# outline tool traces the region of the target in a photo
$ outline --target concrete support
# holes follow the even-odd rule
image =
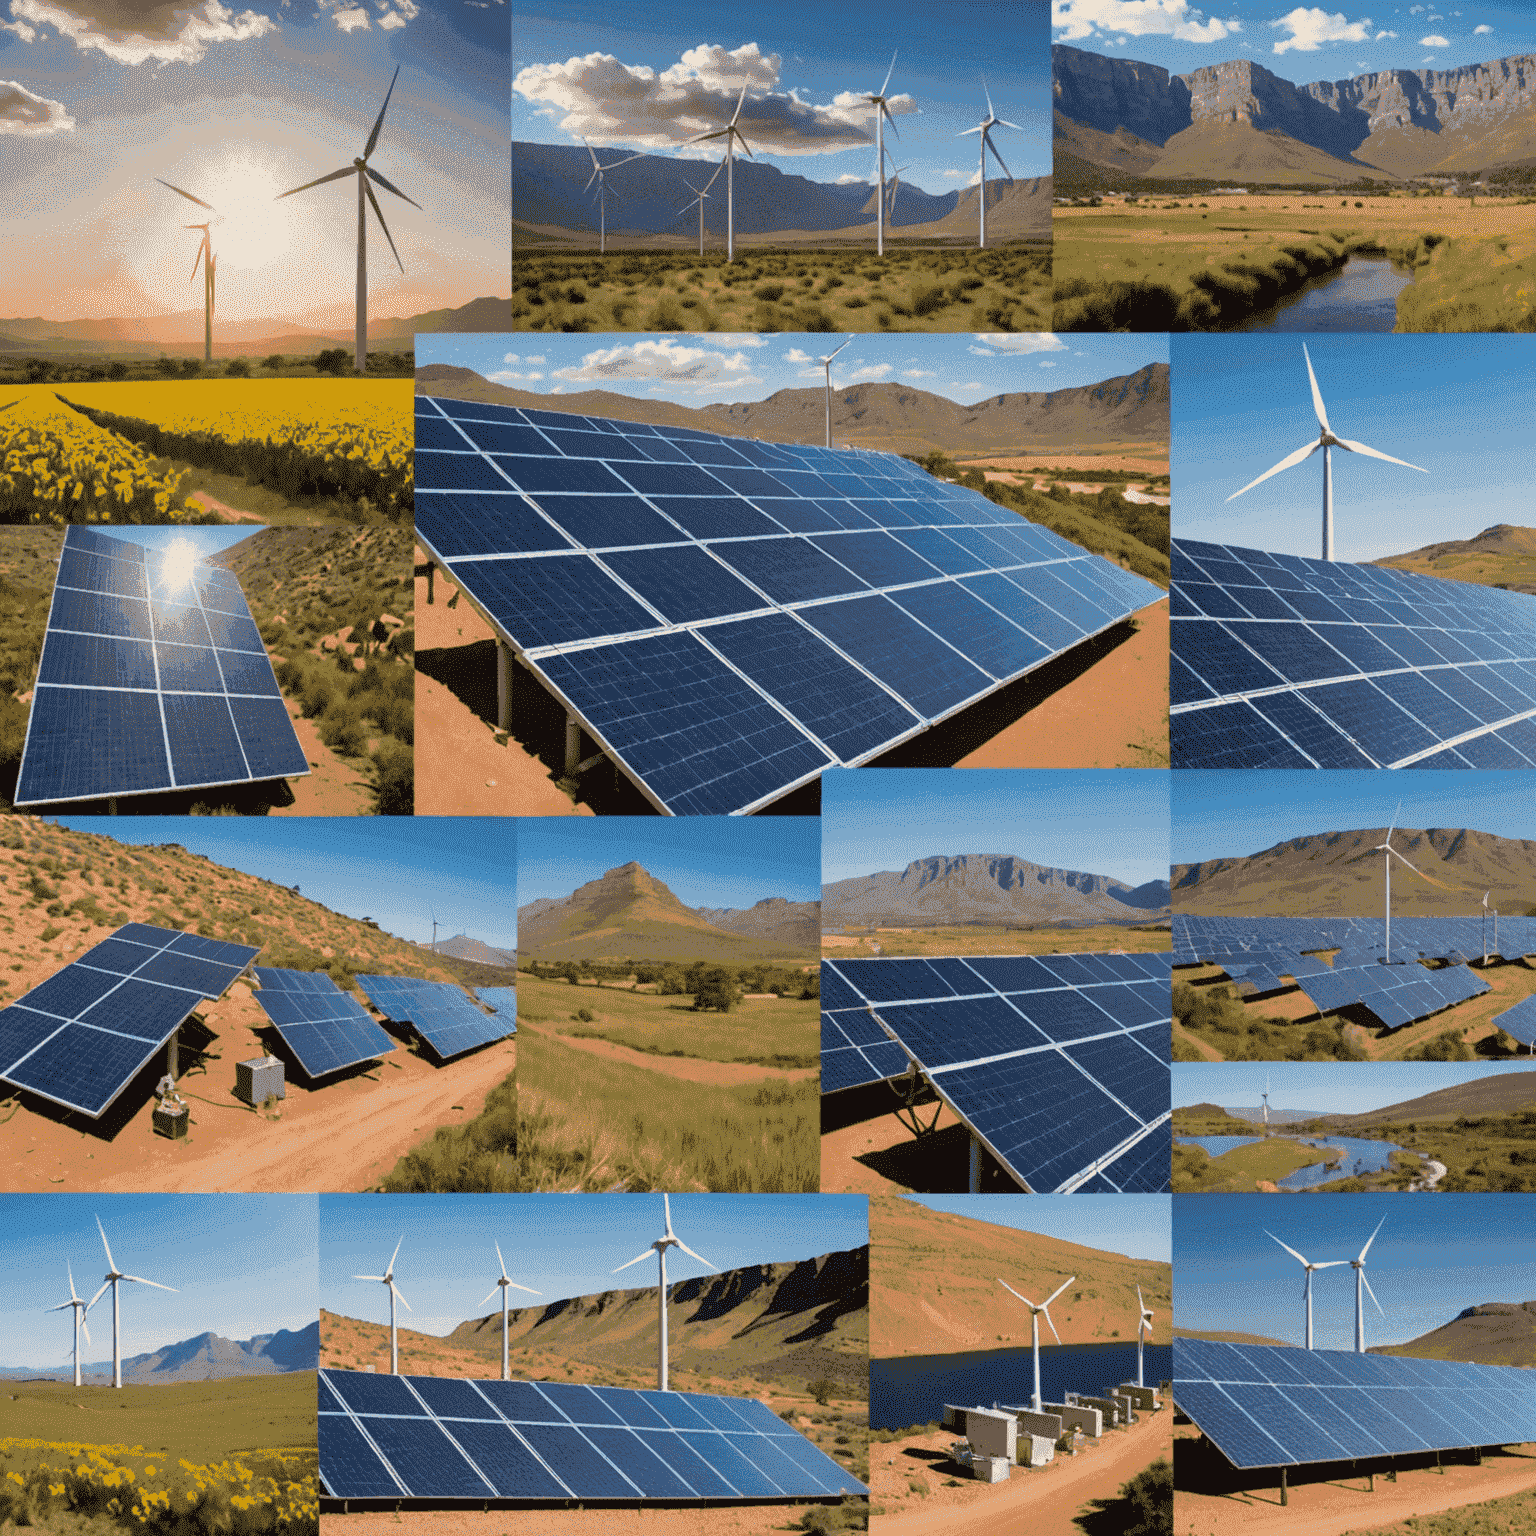
[[[1281,1469],[1280,1494],[1280,1502],[1282,1507],[1288,1506],[1287,1470],[1283,1465]]]
[[[581,727],[575,716],[568,715],[566,720],[564,766],[564,775],[569,778],[574,777],[579,769],[580,757]]]
[[[1128,1426],[1136,1420],[1133,1410],[1133,1405],[1130,1398],[1122,1394],[1116,1393],[1112,1399],[1115,1403],[1122,1423]]]
[[[497,660],[497,717],[498,729],[505,732],[510,730],[512,694],[515,659],[510,649],[504,642],[498,641],[496,650]]]
[[[118,814],[117,796],[110,796],[108,799],[108,814],[115,816]]]
[[[982,1146],[980,1140],[972,1133],[969,1148],[969,1192],[973,1194],[980,1194],[981,1170],[981,1160]]]

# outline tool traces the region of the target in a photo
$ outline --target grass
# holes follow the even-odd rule
[[[823,957],[829,959],[866,957],[874,953],[869,940],[878,943],[883,956],[944,955],[1108,953],[1117,950],[1137,953],[1167,951],[1170,946],[1170,930],[1167,925],[1130,928],[1107,925],[1068,928],[1058,924],[1038,929],[963,925],[925,929],[874,928],[868,929],[845,927],[840,936],[859,940],[852,944],[835,944],[825,935],[823,939]]]
[[[1521,1193],[1536,1189],[1536,1109],[1509,1115],[1465,1116],[1442,1120],[1383,1122],[1364,1128],[1349,1127],[1348,1135],[1394,1142],[1445,1164],[1448,1171],[1436,1187],[1449,1192],[1480,1191]],[[1423,1170],[1416,1157],[1412,1160],[1414,1177]]]
[[[1528,1490],[1499,1499],[1463,1506],[1437,1514],[1418,1515],[1384,1526],[1362,1526],[1352,1528],[1342,1536],[1536,1536],[1536,1502]]]
[[[1196,987],[1176,981],[1173,986],[1174,1034],[1174,1061],[1208,1060],[1180,1038],[1180,1029],[1213,1047],[1221,1060],[1358,1060],[1364,1057],[1353,1039],[1346,1021],[1332,1014],[1303,1025],[1282,1017],[1263,1018],[1245,1008],[1226,983]]]
[[[1252,1192],[1260,1181],[1277,1182],[1302,1168],[1321,1161],[1331,1161],[1329,1149],[1302,1146],[1287,1138],[1272,1138],[1230,1150],[1214,1159],[1199,1146],[1175,1145],[1173,1149],[1172,1188],[1177,1193]]]

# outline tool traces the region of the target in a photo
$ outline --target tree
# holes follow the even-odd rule
[[[180,373],[187,378],[197,377],[200,373],[202,368],[202,360],[195,358],[184,358],[180,364]]]
[[[107,371],[108,378],[114,381],[120,381],[126,378],[128,373],[128,364],[121,360],[116,360],[108,364]]]
[[[285,358],[283,354],[273,354],[263,360],[261,366],[270,371],[280,371],[285,365]]]
[[[312,362],[318,372],[339,376],[348,368],[351,356],[345,348],[327,348],[317,353]]]
[[[706,970],[694,990],[694,1008],[699,1011],[710,1010],[729,1012],[741,1001],[741,992],[732,974],[724,968],[717,967]]]
[[[226,365],[225,372],[227,377],[242,378],[249,378],[251,374],[251,365],[248,360],[243,357],[237,357],[230,360]]]

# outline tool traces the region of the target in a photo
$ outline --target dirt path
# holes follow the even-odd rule
[[[686,1057],[658,1056],[602,1039],[570,1036],[554,1032],[553,1037],[563,1045],[593,1055],[681,1080],[723,1086],[732,1086],[771,1079],[805,1079],[816,1075],[817,1068],[782,1069],[747,1063],[718,1062]]]
[[[217,513],[230,522],[264,525],[260,517],[233,507],[204,491],[200,491],[192,494],[188,499],[198,503],[206,509]]]
[[[321,1514],[319,1525],[321,1536],[456,1536],[618,1536],[766,1536],[803,1529],[798,1522],[810,1506],[770,1505],[754,1507],[702,1509],[548,1509],[487,1512],[464,1510]]]
[[[1197,1051],[1205,1059],[1211,1061],[1221,1061],[1225,1059],[1217,1048],[1191,1032],[1175,1021],[1172,1027],[1173,1037]]]
[[[868,1194],[889,1194],[907,1188],[899,1176],[901,1160],[880,1157],[912,1148],[915,1156],[916,1142],[911,1131],[891,1113],[824,1134],[821,1139],[821,1187],[824,1192]],[[942,1105],[934,1129],[936,1133],[956,1128],[961,1124],[947,1106]],[[871,1158],[878,1164],[890,1164],[890,1173],[883,1173],[860,1159]],[[925,1125],[932,1112],[931,1107],[922,1111]],[[898,1102],[893,1093],[889,1102],[893,1110]]]
[[[301,707],[294,701],[285,697],[284,701],[311,771],[309,775],[287,780],[295,800],[291,805],[273,808],[269,814],[283,816],[339,816],[372,814],[374,809],[373,789],[369,779],[325,746],[321,740],[317,722],[303,717]]]

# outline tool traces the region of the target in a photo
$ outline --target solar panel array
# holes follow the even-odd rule
[[[1491,990],[1488,983],[1461,964],[1431,971],[1416,963],[1389,965],[1374,964],[1334,970],[1300,980],[1300,987],[1321,1013],[1360,1003],[1390,1028],[1396,1028]]]
[[[1528,1046],[1536,1047],[1536,995],[1524,999],[1514,1007],[1494,1017],[1493,1023],[1513,1039]]]
[[[1175,913],[1171,922],[1174,965],[1260,960],[1266,955],[1292,959],[1321,968],[1305,951],[1340,950],[1333,963],[1362,963],[1385,956],[1385,926],[1383,918],[1235,917]],[[1483,953],[1485,941],[1490,954],[1512,959],[1536,952],[1536,918],[1502,916],[1470,916],[1426,917],[1394,916],[1392,923],[1392,957],[1448,960],[1458,963]]]
[[[85,526],[68,527],[52,598],[15,799],[16,806],[260,781],[309,773],[262,640],[234,575],[204,563],[182,570],[156,552]]]
[[[415,464],[417,538],[659,810],[674,814],[742,813],[761,807],[831,767],[865,762],[1165,595],[1161,589],[964,488],[939,481],[897,455],[772,443],[699,431],[417,396]]]
[[[867,1494],[868,1488],[757,1400],[693,1393],[649,1391],[549,1382],[455,1379],[322,1370],[319,1381],[319,1454],[322,1485],[331,1498],[497,1499],[634,1503],[650,1501],[818,1499]]]
[[[1251,1468],[1328,1462],[1460,1448],[1514,1444],[1536,1440],[1536,1372],[1521,1368],[1327,1350],[1232,1344],[1176,1338],[1173,1343],[1173,1395],[1178,1406],[1236,1467]]]
[[[493,1010],[503,1020],[508,1032],[516,1033],[516,987],[481,987],[473,989],[479,1001]]]
[[[394,1022],[409,1023],[441,1059],[447,1059],[515,1032],[515,1021],[503,1014],[486,1014],[469,999],[458,985],[403,977],[358,975],[355,981],[378,1010]]]
[[[1167,953],[823,960],[821,970],[823,1093],[897,1074],[913,1059],[937,1093],[1019,1183],[1036,1192],[1162,1191],[1169,1188],[1171,1133],[1170,1053],[1171,993]]]
[[[342,992],[327,973],[259,967],[254,970],[259,987],[255,998],[309,1078],[318,1078],[395,1050],[395,1043],[350,994]]]
[[[1527,769],[1536,763],[1536,597],[1376,566],[1312,559],[1178,539],[1172,549],[1170,696],[1171,761],[1176,768],[1344,768]]]
[[[0,1011],[0,1080],[98,1118],[205,998],[218,999],[255,957],[259,949],[131,922]]]

